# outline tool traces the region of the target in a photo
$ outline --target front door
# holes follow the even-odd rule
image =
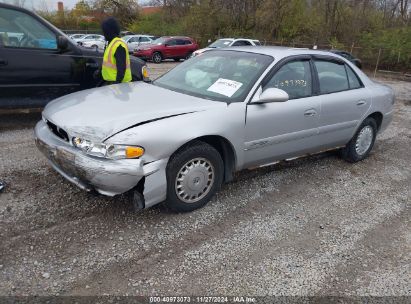
[[[263,81],[260,91],[256,95],[268,88],[278,88],[287,92],[290,99],[286,102],[276,102],[261,104],[248,104],[247,109],[245,137],[245,162],[247,167],[266,164],[278,160],[290,158],[308,153],[315,149],[317,140],[320,108],[320,100],[318,96],[313,96],[313,81],[311,71],[310,58],[296,58],[285,63],[280,68],[275,67],[274,75]]]
[[[17,9],[0,8],[0,107],[32,107],[45,105],[49,101],[55,98],[72,92],[79,89],[80,83],[84,73],[84,65],[74,64],[78,60],[68,51],[64,54],[57,48],[57,36],[54,32],[38,19],[31,15]],[[73,47],[73,52],[77,51]]]

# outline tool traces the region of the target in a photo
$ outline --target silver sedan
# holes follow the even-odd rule
[[[45,108],[42,119],[35,128],[36,143],[54,169],[67,179],[83,189],[111,196],[127,193],[137,208],[147,208],[163,201],[175,211],[190,211],[205,205],[224,183],[232,180],[234,172],[247,168],[254,168],[327,150],[340,149],[342,157],[350,162],[360,161],[367,157],[373,147],[377,133],[383,131],[391,121],[395,98],[392,89],[372,81],[352,63],[332,53],[311,50],[268,47],[242,48],[211,51],[186,61],[152,83],[134,83],[114,85],[75,93],[55,100]]]

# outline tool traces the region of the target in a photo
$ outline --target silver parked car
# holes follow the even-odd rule
[[[179,211],[190,211],[205,205],[218,190],[223,182],[231,181],[235,171],[269,164],[331,149],[341,148],[342,156],[350,162],[360,161],[367,157],[374,144],[377,133],[385,129],[392,119],[394,96],[392,89],[372,81],[348,60],[327,52],[269,47],[242,47],[208,52],[184,62],[152,83],[134,83],[114,85],[75,93],[58,99],[47,105],[43,113],[43,119],[35,128],[36,143],[55,169],[67,179],[82,188],[111,196],[127,192],[139,208],[147,208],[163,201],[172,209]]]

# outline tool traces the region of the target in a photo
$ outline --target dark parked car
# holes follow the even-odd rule
[[[190,58],[193,52],[199,48],[198,44],[191,38],[187,37],[160,37],[152,42],[151,44],[147,44],[137,48],[134,52],[134,56],[141,58],[145,60],[151,60],[155,63],[159,63],[165,59],[173,59],[177,61]]]
[[[0,108],[33,107],[43,106],[48,102],[58,97],[80,90],[95,87],[99,81],[94,75],[97,70],[101,68],[103,53],[85,49],[79,46],[71,39],[51,24],[31,11],[14,6],[0,3]],[[143,61],[132,57],[131,67],[134,80],[143,80],[148,77],[146,70],[146,65]]]
[[[341,56],[350,61],[354,64],[359,68],[362,69],[362,64],[361,60],[355,57],[350,53],[345,51],[335,50],[328,50],[331,52],[340,56]]]

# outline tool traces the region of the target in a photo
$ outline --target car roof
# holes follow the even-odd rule
[[[159,38],[174,39],[188,39],[192,40],[192,38],[185,36],[163,36]]]
[[[226,51],[238,51],[266,55],[274,57],[276,60],[290,56],[305,55],[317,55],[332,56],[336,58],[340,58],[339,56],[334,54],[327,51],[313,50],[305,48],[294,48],[275,46],[239,46],[234,48],[223,48],[217,50]]]

